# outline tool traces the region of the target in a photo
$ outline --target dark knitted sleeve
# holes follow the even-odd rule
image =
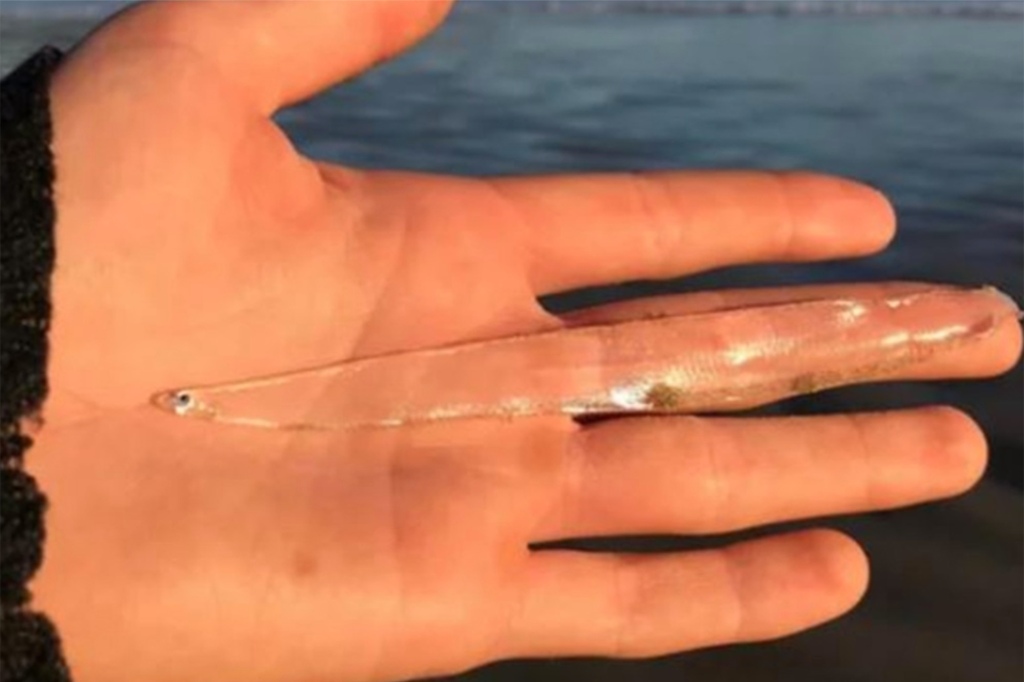
[[[48,79],[62,56],[55,48],[44,48],[0,82],[0,418],[3,427],[0,436],[0,527],[0,596],[3,600],[0,621],[0,681],[5,682],[55,682],[70,679],[56,630],[44,615],[31,611],[27,583],[41,563],[46,499],[31,476],[23,469],[23,458],[32,441],[20,431],[19,420],[37,416],[47,393],[46,368],[48,331],[50,319],[50,281],[54,260],[53,160],[50,152],[51,130],[48,95]]]

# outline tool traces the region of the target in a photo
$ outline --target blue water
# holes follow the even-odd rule
[[[700,17],[654,14],[501,12],[464,8],[418,50],[277,117],[302,150],[314,156],[360,166],[394,167],[456,173],[500,173],[657,168],[809,168],[852,176],[884,189],[897,205],[901,230],[892,248],[883,255],[858,261],[820,265],[743,268],[666,284],[639,283],[547,301],[553,309],[640,294],[722,285],[899,278],[994,284],[1022,300],[1024,291],[1024,33],[1019,19],[989,20],[914,17]],[[998,380],[852,389],[793,403],[792,410],[809,411],[947,402],[966,408],[985,425],[995,450],[991,474],[1021,488],[1023,374],[1021,368]],[[66,46],[95,23],[95,17],[4,18],[0,68],[5,71],[43,41]]]

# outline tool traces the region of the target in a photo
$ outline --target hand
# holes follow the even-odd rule
[[[530,543],[562,538],[649,533],[708,534],[783,520],[900,506],[960,493],[976,481],[986,462],[983,437],[968,417],[949,409],[785,419],[671,417],[615,420],[585,427],[561,418],[456,422],[425,427],[327,433],[289,433],[224,426],[169,417],[146,405],[151,393],[173,386],[224,381],[385,352],[547,329],[567,324],[539,307],[537,295],[636,278],[665,278],[743,262],[845,258],[882,249],[894,232],[891,208],[878,193],[848,181],[806,174],[680,173],[481,179],[356,170],[303,158],[268,116],[411,45],[442,20],[444,2],[326,3],[171,3],[135,7],[98,31],[63,65],[53,85],[58,213],[50,399],[29,465],[51,498],[45,564],[34,585],[37,605],[56,620],[77,680],[385,680],[452,672],[505,657],[582,655],[641,656],[786,635],[835,617],[857,602],[868,580],[864,555],[849,538],[829,531],[796,532],[710,551],[640,556],[529,550]],[[907,373],[914,378],[991,375],[1012,366],[1020,350],[1019,326],[1009,323],[989,340]],[[626,304],[631,314],[692,305],[691,297]],[[584,312],[576,320],[622,315],[622,306]]]

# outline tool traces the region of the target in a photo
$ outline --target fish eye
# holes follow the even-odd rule
[[[172,399],[172,404],[176,412],[180,414],[186,411],[194,406],[194,400],[192,395],[187,392],[177,392]]]

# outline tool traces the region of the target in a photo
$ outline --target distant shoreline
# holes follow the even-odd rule
[[[1024,16],[1024,3],[1019,0],[462,0],[461,4],[473,11],[591,12],[656,13],[713,16],[746,15],[800,16],[806,15],[841,16],[908,16],[1013,18]]]
[[[785,16],[904,16],[982,18],[1024,18],[1024,3],[1019,0],[461,0],[457,5],[458,11],[479,12],[510,12],[653,13],[708,16],[754,15]],[[126,0],[4,0],[0,5],[0,18],[73,18],[104,17],[131,3]]]

